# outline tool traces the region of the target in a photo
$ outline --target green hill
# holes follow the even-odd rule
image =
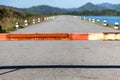
[[[78,8],[77,11],[84,11],[88,10],[89,11],[100,10],[104,10],[105,8],[101,6],[93,5],[95,4],[89,2],[84,5]]]
[[[65,9],[59,8],[46,5],[42,5],[38,6],[34,6],[29,8],[14,8],[14,9],[26,12],[32,12],[42,14],[51,14],[58,13],[69,12]]]
[[[12,9],[8,7],[4,6],[0,6],[0,25],[2,26],[2,30],[4,30],[4,32],[8,32],[12,30],[15,30],[15,24],[17,21],[20,25],[21,23],[20,28],[23,28],[24,26],[24,20],[26,19],[30,21],[31,20],[33,19],[31,18],[44,17],[42,15],[29,13],[20,12],[20,11]]]

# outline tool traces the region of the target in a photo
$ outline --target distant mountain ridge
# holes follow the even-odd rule
[[[97,10],[103,10],[105,8],[103,6],[99,6],[89,2],[84,5],[78,8],[77,11],[81,11],[90,10],[90,11]]]
[[[94,4],[89,2],[87,3],[86,4],[82,6],[77,9],[79,11],[83,11],[87,10],[91,11],[96,10],[104,10],[108,9],[113,10],[120,11],[120,4],[114,4],[108,3]]]
[[[108,3],[94,4],[89,2],[84,5],[80,7],[76,8],[71,8],[67,9],[55,7],[50,6],[46,5],[32,6],[34,7],[26,8],[15,8],[14,6],[14,10],[15,9],[26,12],[33,12],[31,13],[35,12],[34,13],[46,14],[61,13],[70,12],[75,11],[79,12],[77,11],[88,11],[103,10],[109,10],[107,9],[112,10],[120,11],[120,4],[114,4]]]
[[[113,7],[113,4],[109,3],[100,3],[102,4],[97,4],[97,6],[101,6],[109,9]]]
[[[57,8],[59,7],[54,7],[46,5],[41,5],[39,6],[35,6],[28,8],[13,8],[15,9],[26,12],[31,12],[43,14],[47,14],[56,13],[60,13],[67,12],[67,9]]]

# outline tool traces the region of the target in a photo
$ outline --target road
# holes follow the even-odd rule
[[[58,16],[57,18],[52,21],[48,21],[43,23],[34,25],[21,30],[15,31],[11,33],[78,33],[76,32],[81,33],[96,32],[103,32],[114,31],[114,30],[107,28],[98,26],[98,25],[87,23],[83,21],[80,20],[80,18],[75,18],[70,16],[64,17],[66,16]]]
[[[0,80],[119,80],[120,78],[120,66],[119,68],[120,62],[120,42],[118,41],[0,41]],[[38,24],[36,24],[20,30],[12,32],[10,33],[79,33],[98,32],[111,32],[116,31],[109,28],[104,27],[82,21],[78,18],[74,18],[71,16],[58,16],[56,19],[45,22]],[[88,68],[81,68],[81,66],[87,66],[87,65],[96,66],[96,68],[91,68],[88,66]],[[98,65],[102,65],[107,67],[105,68],[97,68]],[[109,68],[111,64],[114,67]],[[53,66],[57,66],[56,68]],[[114,68],[117,67],[118,65],[118,68]],[[67,68],[62,68],[65,67]]]

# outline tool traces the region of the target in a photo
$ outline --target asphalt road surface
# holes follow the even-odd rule
[[[120,41],[0,41],[0,80],[119,80],[120,78]],[[38,24],[36,24],[20,30],[12,32],[10,33],[79,33],[98,32],[112,32],[116,31],[109,28],[107,28],[83,21],[82,22],[79,18],[75,18],[71,16],[57,16],[56,19],[45,22]]]

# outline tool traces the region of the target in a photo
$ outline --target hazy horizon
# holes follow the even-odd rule
[[[34,6],[45,5],[54,6],[52,7],[66,8],[76,8],[80,7],[85,4],[89,2],[93,3],[94,4],[108,3],[115,4],[120,4],[120,0],[111,0],[107,1],[101,0],[90,0],[84,1],[74,0],[76,1],[70,0],[63,1],[61,0],[48,0],[50,1],[46,0],[42,1],[36,0],[30,0],[32,1],[28,0],[18,0],[20,1],[16,0],[2,0],[1,2],[0,0],[0,5],[10,6],[20,8],[28,8]]]

